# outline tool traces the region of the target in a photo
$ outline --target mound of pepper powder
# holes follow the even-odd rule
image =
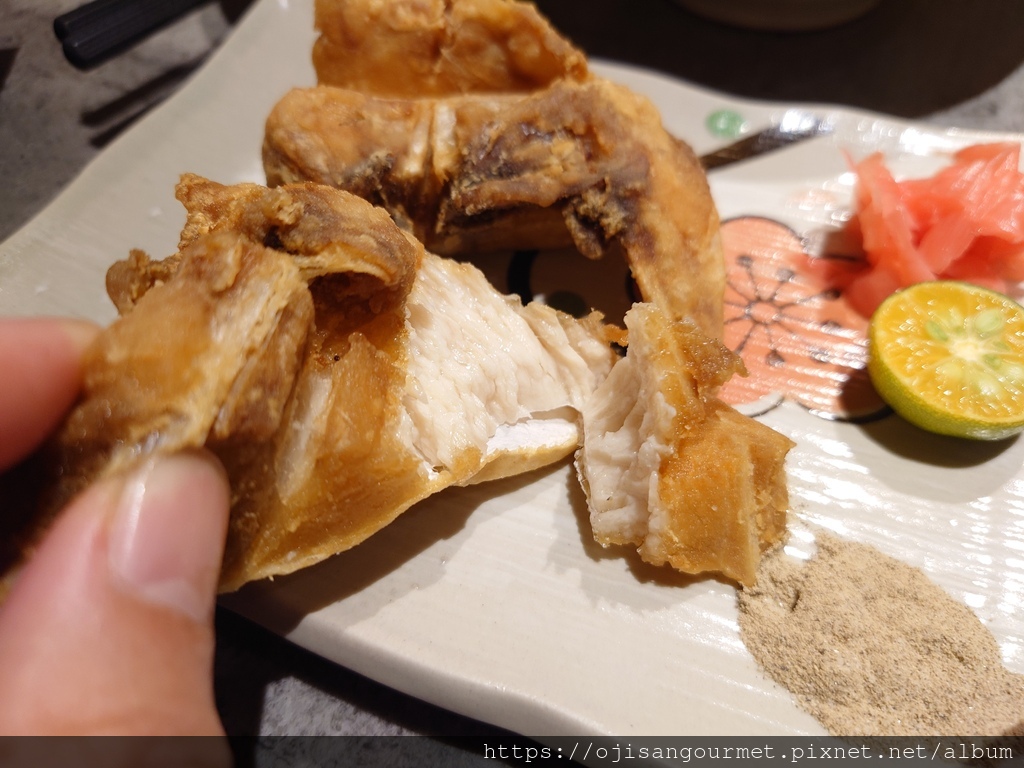
[[[740,592],[740,627],[743,641],[765,673],[794,694],[800,705],[834,735],[907,736],[1019,734],[1024,713],[1024,677],[1004,667],[996,639],[969,608],[955,600],[919,570],[864,544],[845,541],[827,533],[818,533],[816,554],[808,560],[792,559],[779,546],[762,560],[756,586]]]

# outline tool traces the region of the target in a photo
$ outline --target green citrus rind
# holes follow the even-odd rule
[[[888,297],[873,314],[869,328],[869,375],[880,396],[904,419],[929,432],[977,440],[1002,440],[1024,431],[1024,307],[1001,293],[958,281],[933,281],[910,286]]]

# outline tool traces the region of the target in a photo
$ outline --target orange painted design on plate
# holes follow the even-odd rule
[[[735,405],[759,403],[766,411],[787,397],[823,417],[861,420],[886,410],[870,383],[866,370],[867,352],[867,321],[847,305],[839,292],[829,286],[824,270],[814,267],[820,257],[809,257],[804,241],[788,227],[767,218],[749,216],[723,221],[722,234],[728,273],[725,301],[725,343],[742,357],[750,375],[734,378],[721,390],[722,399]]]

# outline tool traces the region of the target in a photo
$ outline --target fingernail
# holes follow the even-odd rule
[[[126,480],[109,532],[109,563],[116,581],[123,590],[146,602],[166,607],[197,621],[207,621],[212,612],[223,551],[229,497],[223,470],[209,454],[194,452],[154,458]]]

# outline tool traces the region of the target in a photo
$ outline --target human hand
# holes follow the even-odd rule
[[[226,532],[229,492],[222,466],[204,451],[155,459],[130,476],[102,480],[72,501],[59,517],[19,576],[0,610],[0,734],[223,735],[214,703],[212,677],[215,592]],[[0,473],[35,450],[59,424],[76,399],[82,384],[81,356],[97,329],[85,323],[47,319],[0,319]]]

